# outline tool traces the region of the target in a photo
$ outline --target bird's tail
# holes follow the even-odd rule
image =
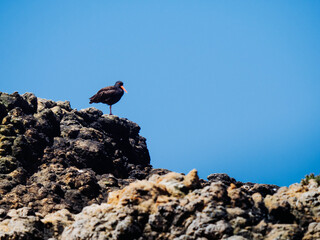
[[[96,99],[95,100],[96,95],[93,96],[89,98],[90,102],[89,103],[91,104],[97,102],[95,101]]]

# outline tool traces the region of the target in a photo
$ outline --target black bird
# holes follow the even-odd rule
[[[111,86],[100,89],[95,95],[90,98],[90,102],[88,103],[104,103],[109,105],[110,107],[110,115],[112,115],[111,106],[116,103],[120,100],[124,93],[124,91],[127,93],[126,89],[123,86],[123,82],[121,81],[117,81],[114,86]]]

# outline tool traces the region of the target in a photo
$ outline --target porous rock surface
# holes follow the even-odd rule
[[[125,239],[152,239],[199,240],[222,239],[234,240],[253,239],[274,239],[303,240],[320,239],[320,189],[316,181],[310,180],[308,185],[296,184],[282,188],[272,185],[239,182],[225,174],[210,174],[207,181],[198,178],[197,171],[193,170],[186,175],[169,171],[165,169],[152,169],[145,139],[139,135],[140,126],[126,119],[106,115],[94,108],[79,110],[72,109],[69,102],[57,102],[38,98],[30,93],[19,95],[18,93],[8,94],[0,93],[0,239]]]
[[[12,94],[0,93],[0,192],[1,196],[0,206],[3,210],[16,209],[22,207],[29,207],[43,215],[63,209],[66,209],[73,213],[79,213],[83,207],[93,203],[98,203],[106,201],[108,192],[128,184],[136,179],[142,179],[146,177],[151,169],[149,153],[146,144],[146,139],[139,135],[140,127],[131,121],[113,116],[103,115],[101,111],[94,108],[90,108],[78,111],[70,108],[70,102],[57,102],[38,98],[29,93],[21,95],[17,93]]]

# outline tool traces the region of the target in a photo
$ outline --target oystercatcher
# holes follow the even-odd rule
[[[90,98],[90,104],[93,103],[104,103],[109,105],[110,109],[110,115],[112,115],[112,113],[111,109],[112,105],[116,103],[120,100],[124,93],[124,91],[127,93],[126,89],[123,86],[123,82],[121,81],[117,81],[114,86],[111,86],[100,89],[95,95]]]

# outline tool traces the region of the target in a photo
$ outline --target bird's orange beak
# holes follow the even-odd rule
[[[127,94],[127,90],[122,86],[121,87]]]

